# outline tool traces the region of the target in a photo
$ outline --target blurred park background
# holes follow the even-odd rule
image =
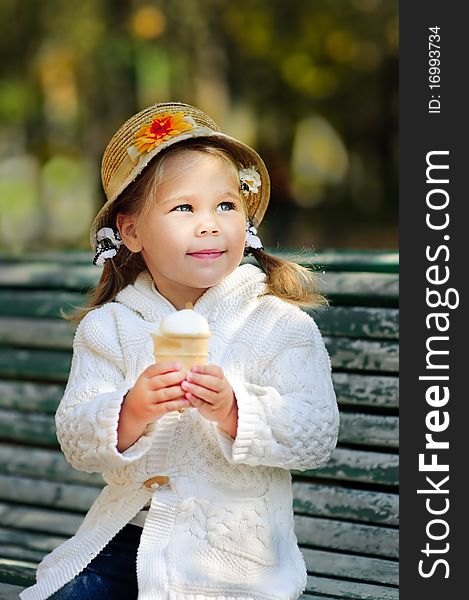
[[[157,101],[181,101],[194,104],[209,113],[223,130],[254,146],[266,160],[273,184],[271,205],[260,232],[267,247],[322,249],[327,248],[398,249],[398,0],[125,0],[0,0],[1,52],[0,91],[0,251],[20,252],[47,249],[88,249],[88,231],[91,220],[104,199],[99,177],[100,158],[110,136],[130,115]]]

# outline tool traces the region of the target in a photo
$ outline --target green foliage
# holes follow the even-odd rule
[[[319,223],[334,246],[332,234],[353,221],[397,224],[397,109],[398,0],[242,0],[238,2],[227,0],[89,0],[82,2],[4,0],[0,3],[0,21],[3,25],[0,40],[0,58],[4,68],[0,80],[0,161],[14,154],[33,154],[41,164],[54,157],[82,157],[94,164],[97,179],[101,154],[110,136],[129,115],[155,101],[178,100],[196,104],[212,115],[222,128],[256,146],[266,158],[274,182],[273,201],[284,227],[272,224],[269,243],[296,243],[299,235],[286,232],[290,214],[312,226]],[[339,154],[311,165],[311,176],[304,177],[304,164],[300,170],[293,157],[310,119],[328,123],[330,138],[324,149],[336,148]],[[339,159],[348,167],[338,179],[331,171],[319,181],[314,174],[326,164],[336,165]],[[299,170],[303,173],[299,181],[294,180]],[[336,227],[324,228],[335,220]]]

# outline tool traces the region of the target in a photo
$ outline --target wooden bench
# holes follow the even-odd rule
[[[294,474],[294,507],[297,536],[308,568],[308,586],[303,598],[310,600],[323,598],[394,600],[398,597],[398,255],[394,252],[329,251],[303,261],[321,266],[322,289],[331,300],[331,307],[313,312],[324,337],[333,363],[333,376],[341,413],[339,444],[327,466],[318,470]],[[82,304],[84,290],[95,283],[100,270],[89,264],[90,257],[88,253],[52,254],[19,259],[0,257],[0,583],[0,599],[17,598],[20,590],[34,582],[35,566],[46,553],[73,534],[102,485],[100,475],[77,472],[67,464],[58,448],[53,416],[63,391],[70,364],[73,328],[59,317],[60,308]]]

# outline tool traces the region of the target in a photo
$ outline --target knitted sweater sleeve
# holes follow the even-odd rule
[[[91,472],[104,472],[110,469],[124,466],[142,457],[150,448],[155,427],[151,424],[135,444],[122,453],[117,450],[117,429],[122,401],[133,383],[128,381],[125,375],[123,352],[117,336],[117,331],[111,314],[104,307],[88,314],[80,324],[74,338],[72,363],[68,381],[64,394],[56,414],[56,424],[57,436],[62,450],[69,463],[76,469]]]
[[[332,383],[330,359],[319,331],[313,320],[307,317],[307,338],[303,333],[296,342],[283,349],[269,364],[257,383],[244,382],[227,376],[234,391],[238,406],[238,428],[235,440],[218,429],[218,438],[225,457],[230,463],[241,463],[253,466],[261,465],[288,469],[301,470],[317,468],[327,461],[336,445],[339,425],[339,416],[336,398]]]

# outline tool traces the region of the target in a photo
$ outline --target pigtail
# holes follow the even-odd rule
[[[128,248],[122,246],[114,257],[105,261],[99,281],[91,293],[87,304],[83,307],[76,307],[76,310],[69,314],[62,311],[62,317],[73,322],[79,322],[88,312],[109,302],[114,300],[118,293],[128,285],[134,283],[137,277],[142,271],[146,270],[146,266],[140,254],[131,252]]]
[[[90,304],[87,308],[87,311],[111,301],[116,297],[118,293],[128,285],[134,283],[139,273],[145,270],[146,266],[140,254],[131,252],[127,247],[122,246],[113,259],[106,261],[98,284],[94,290],[91,297]]]
[[[266,275],[266,282],[270,293],[284,300],[304,308],[314,308],[322,306],[328,306],[328,301],[326,297],[319,293],[317,275],[309,269],[291,261],[279,258],[267,253],[261,249],[250,249],[250,251]]]

